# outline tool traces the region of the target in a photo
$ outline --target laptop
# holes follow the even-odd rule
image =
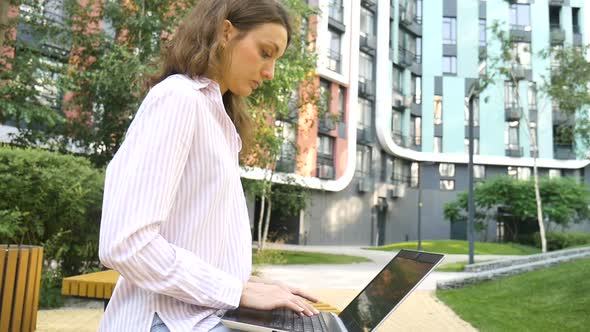
[[[324,312],[310,317],[304,316],[302,317],[291,310],[284,308],[267,311],[244,308],[228,311],[222,318],[221,322],[227,327],[243,331],[262,332],[289,332],[293,331],[312,332],[362,332],[375,331],[393,311],[426,277],[443,259],[444,255],[440,254],[407,250],[401,250],[349,304],[339,315],[332,313]]]

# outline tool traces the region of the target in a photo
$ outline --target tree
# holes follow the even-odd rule
[[[528,180],[518,180],[507,177],[496,177],[479,184],[475,189],[476,223],[480,231],[485,230],[488,221],[494,219],[503,221],[505,230],[505,239],[509,241],[518,241],[524,237],[532,235],[537,213],[536,198],[534,194],[534,181]],[[542,177],[539,181],[540,194],[544,203],[544,209],[545,215],[549,222],[562,227],[567,227],[573,223],[579,223],[586,220],[590,217],[590,190],[583,184],[571,178],[562,177],[553,179]],[[444,205],[444,217],[452,222],[461,222],[467,219],[467,192],[461,192],[455,200]]]
[[[547,249],[543,214],[542,201],[539,188],[539,181],[537,164],[538,150],[539,152],[536,131],[536,125],[533,129],[529,117],[523,110],[519,88],[520,82],[525,79],[525,66],[523,58],[528,56],[530,62],[532,51],[529,46],[522,47],[518,45],[501,23],[495,20],[490,29],[494,38],[493,42],[497,43],[499,47],[499,54],[494,54],[489,52],[485,55],[488,66],[480,78],[482,89],[479,90],[480,94],[487,87],[496,83],[497,78],[508,83],[506,91],[512,95],[511,103],[508,106],[511,112],[518,114],[518,118],[524,121],[531,146],[533,163],[533,173],[534,191],[536,200],[537,220],[541,241],[542,252],[546,252]]]

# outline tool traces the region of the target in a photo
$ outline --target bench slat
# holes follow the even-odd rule
[[[9,331],[10,325],[10,319],[12,312],[11,312],[14,289],[14,284],[16,273],[17,267],[18,251],[14,250],[7,250],[7,256],[5,270],[3,289],[1,301],[2,307],[3,308],[0,313],[0,331]]]
[[[33,319],[33,303],[35,295],[35,278],[30,277],[27,281],[26,288],[25,303],[23,317],[23,331],[33,331],[32,327],[36,325],[32,325]],[[37,275],[40,260],[42,263],[42,251],[38,248],[32,248],[31,255],[29,263],[30,269],[32,269],[30,276],[34,276]]]
[[[31,325],[31,330],[36,329],[36,325],[38,309],[39,301],[40,289],[41,277],[41,273],[37,273],[36,277],[34,281],[34,293],[32,314]],[[38,247],[33,250],[38,251],[38,258],[36,262],[37,267],[37,271],[42,271],[43,265],[43,247]]]
[[[29,260],[30,250],[19,250],[20,256],[18,261],[16,285],[12,317],[11,322],[12,327],[12,331],[18,331],[22,330],[21,327],[23,310],[23,306],[25,298],[25,289],[27,278],[27,274],[29,266]]]

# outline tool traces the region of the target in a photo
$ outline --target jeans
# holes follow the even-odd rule
[[[157,313],[155,313],[150,332],[171,332],[160,318]],[[215,326],[212,330],[209,331],[214,332],[229,332],[236,331],[238,330],[231,329],[226,327],[220,323],[219,324]]]

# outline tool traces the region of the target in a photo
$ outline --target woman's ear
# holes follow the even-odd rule
[[[228,43],[234,36],[236,32],[236,29],[230,21],[226,19],[223,23],[223,34],[222,39],[223,37],[223,43]]]

